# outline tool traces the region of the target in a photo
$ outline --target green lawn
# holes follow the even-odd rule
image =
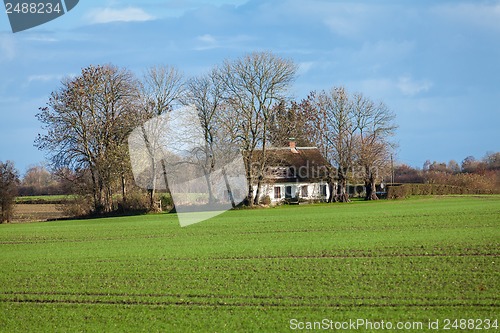
[[[500,196],[416,198],[402,201],[357,202],[346,204],[292,206],[266,209],[231,211],[205,222],[181,229],[174,214],[23,224],[0,225],[0,332],[66,332],[70,331],[97,332],[288,332],[307,323],[327,319],[337,322],[365,319],[372,323],[422,322],[426,332],[429,320],[437,321],[442,329],[446,319],[500,320]],[[357,332],[382,331],[361,326]],[[486,323],[477,321],[477,327]]]

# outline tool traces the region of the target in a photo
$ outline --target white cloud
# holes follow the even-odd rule
[[[389,96],[393,95],[393,92],[396,90],[395,85],[393,80],[386,78],[375,78],[371,79],[365,79],[358,83],[355,82],[350,84],[353,86],[355,91],[360,91],[367,96],[376,100],[385,100]]]
[[[411,77],[405,76],[398,78],[397,88],[405,95],[412,96],[419,94],[419,93],[428,91],[432,87],[432,83],[428,80],[417,80],[419,81],[413,80]]]
[[[216,38],[213,36],[209,34],[204,34],[206,35],[199,36],[196,38],[200,41],[204,43],[211,44],[213,44],[217,42]]]
[[[298,71],[298,75],[303,75],[310,71],[313,67],[315,64],[315,62],[310,61],[308,62],[300,62],[299,65]]]
[[[16,47],[14,38],[11,35],[7,34],[0,34],[0,61],[5,60],[9,61],[14,59],[16,56]]]
[[[435,8],[435,12],[440,16],[450,19],[461,25],[468,24],[498,31],[500,30],[500,3],[497,2],[492,4],[480,3],[463,3],[442,5]]]
[[[38,34],[40,35],[29,35],[26,39],[27,41],[44,42],[56,42],[60,41],[58,39],[48,35]]]
[[[41,82],[45,82],[62,79],[63,76],[61,75],[49,74],[44,74],[40,75],[30,75],[28,78],[28,83],[36,82],[37,81]]]
[[[318,5],[319,15],[326,16],[323,23],[335,34],[346,37],[355,37],[363,34],[378,15],[377,8],[366,4],[355,4],[351,2],[345,3],[332,3],[330,8],[326,11],[323,3],[319,1]]]
[[[91,23],[101,23],[120,22],[147,21],[155,19],[153,16],[145,12],[143,9],[134,7],[128,7],[123,9],[103,8],[97,8],[88,13],[87,18]]]
[[[405,57],[411,54],[414,50],[417,44],[413,41],[404,40],[400,41],[390,40],[379,40],[374,42],[372,41],[368,41],[364,42],[360,54],[365,58],[370,59],[368,58],[392,59],[398,58]]]
[[[335,18],[328,19],[324,22],[329,28],[340,35],[350,36],[358,32],[358,27],[347,19],[348,18],[337,17]]]
[[[248,42],[249,42],[255,38],[247,35],[237,35],[228,37],[226,36],[216,36],[209,34],[205,34],[197,37],[196,38],[197,43],[193,50],[200,51],[221,48],[229,49],[230,48],[241,48],[243,44],[243,46],[247,46]]]
[[[198,51],[200,51],[214,49],[221,47],[221,41],[217,40],[219,39],[214,36],[209,34],[203,34],[205,35],[197,36],[196,38],[197,42],[195,47],[194,49]]]
[[[415,80],[409,76],[402,76],[396,79],[384,77],[367,79],[361,81],[357,83],[352,84],[356,90],[362,91],[365,94],[375,99],[380,99],[384,100],[393,98],[400,94],[404,95],[406,97],[414,97],[421,93],[429,91],[433,86],[432,82],[426,79],[419,80]]]

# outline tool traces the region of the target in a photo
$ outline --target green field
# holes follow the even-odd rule
[[[399,201],[359,202],[348,204],[289,206],[266,209],[230,211],[213,219],[184,228],[180,228],[174,214],[21,224],[0,225],[0,331],[5,332],[139,332],[288,332],[302,324],[327,319],[337,322],[364,319],[372,323],[423,322],[423,331],[427,331],[428,322],[438,320],[442,329],[446,319],[476,319],[475,326],[485,328],[486,319],[500,319],[500,196],[419,198]],[[382,331],[361,326],[357,332]]]

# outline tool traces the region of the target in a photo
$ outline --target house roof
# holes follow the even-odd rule
[[[265,178],[274,182],[314,182],[322,180],[327,180],[328,170],[332,169],[331,164],[327,161],[316,147],[286,147],[282,148],[266,148],[266,167]],[[253,159],[259,165],[263,154],[262,150],[255,150]]]

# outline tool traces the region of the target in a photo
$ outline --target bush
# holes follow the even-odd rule
[[[92,202],[91,198],[87,196],[75,196],[70,200],[68,200],[56,207],[61,211],[67,216],[70,217],[82,217],[90,215],[93,209]]]
[[[396,199],[407,198],[411,196],[422,195],[450,195],[473,194],[490,194],[492,191],[478,189],[474,189],[458,186],[438,184],[395,184],[387,186],[387,199]]]
[[[169,211],[173,209],[174,209],[174,203],[170,193],[162,193],[160,197],[161,207],[163,211]]]
[[[428,171],[430,172],[425,173],[426,183],[431,184],[449,185],[453,186],[466,188],[472,190],[476,190],[482,193],[494,193],[499,191],[498,187],[496,185],[497,175],[494,171],[485,172],[481,174],[475,174],[467,173],[453,174],[442,172]]]
[[[149,206],[149,201],[147,195],[143,191],[136,189],[128,192],[127,195],[126,201],[121,203],[122,207],[121,207],[123,212],[144,212],[148,210]]]
[[[269,195],[267,195],[263,197],[260,201],[261,204],[264,205],[270,205],[271,203],[271,199]]]
[[[19,184],[19,174],[17,170],[14,166],[13,162],[7,161],[4,163],[0,161],[0,223],[7,222],[11,220],[13,214],[15,198],[17,194],[17,188]]]

